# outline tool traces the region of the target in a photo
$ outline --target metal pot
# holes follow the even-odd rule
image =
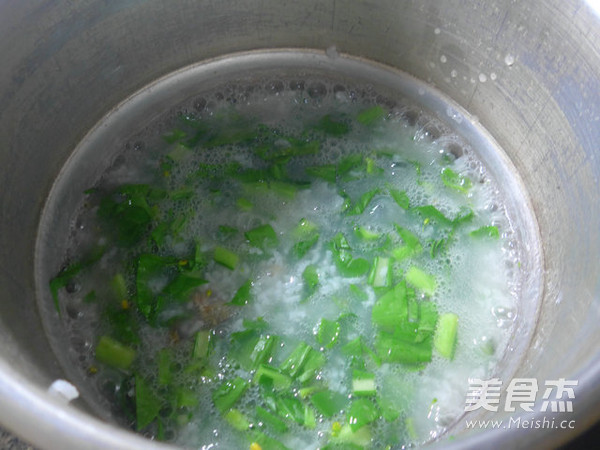
[[[150,448],[162,446],[97,419],[82,407],[67,404],[46,393],[51,381],[64,377],[41,326],[34,281],[34,250],[41,211],[52,184],[79,141],[114,106],[150,82],[181,67],[229,53],[258,49],[293,48],[327,49],[335,45],[336,51],[388,65],[428,82],[475,117],[505,151],[523,181],[537,219],[543,252],[543,290],[537,325],[523,355],[515,355],[513,377],[543,380],[571,379],[579,381],[567,420],[574,420],[572,429],[525,428],[453,430],[455,440],[443,444],[461,447],[501,447],[557,446],[582,431],[599,418],[600,384],[600,198],[597,185],[600,174],[600,8],[594,0],[499,1],[465,0],[295,1],[183,0],[176,3],[155,0],[23,2],[0,0],[0,193],[0,340],[0,423],[35,445],[46,448]],[[540,421],[547,413],[540,412],[511,418]],[[509,411],[489,416],[509,421]]]

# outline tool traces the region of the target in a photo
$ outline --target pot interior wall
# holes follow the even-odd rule
[[[335,0],[225,2],[216,0],[171,2],[126,0],[118,2],[28,2],[0,1],[0,149],[0,287],[0,336],[4,343],[0,351],[0,421],[39,446],[48,446],[47,433],[61,433],[53,445],[75,445],[85,437],[92,446],[131,446],[141,442],[125,433],[111,431],[109,437],[98,435],[103,428],[74,408],[53,405],[43,392],[50,382],[62,374],[45,339],[36,307],[33,275],[34,247],[39,217],[51,185],[76,144],[111,108],[151,81],[179,68],[217,56],[240,51],[275,48],[327,49],[334,45],[339,52],[389,65],[430,83],[475,116],[501,146],[516,167],[528,191],[542,238],[545,275],[542,309],[529,351],[521,362],[515,376],[544,379],[578,378],[581,386],[574,407],[579,431],[596,418],[593,406],[600,398],[599,386],[600,312],[600,202],[598,194],[600,125],[600,23],[594,10],[583,1],[497,2],[493,7],[484,1],[393,1],[363,2]],[[519,439],[520,447],[535,439],[554,443],[569,437],[567,433],[495,433],[494,439]],[[493,433],[482,433],[464,442],[479,442]],[[41,421],[37,430],[30,431],[31,420]],[[44,420],[36,418],[44,410]]]

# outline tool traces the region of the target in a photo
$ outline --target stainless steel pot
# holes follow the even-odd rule
[[[537,326],[525,354],[516,362],[515,377],[534,377],[539,380],[574,379],[579,381],[569,420],[575,420],[573,429],[541,429],[453,430],[455,439],[442,445],[473,448],[555,446],[571,438],[599,418],[600,382],[600,245],[600,5],[596,0],[496,1],[430,0],[292,0],[183,0],[176,2],[145,0],[54,2],[0,0],[0,326],[0,424],[42,448],[150,448],[161,446],[99,420],[81,407],[66,404],[46,393],[51,381],[65,376],[46,340],[36,305],[34,279],[34,247],[40,214],[51,185],[77,143],[114,105],[153,80],[186,65],[233,52],[277,48],[307,48],[324,50],[334,45],[339,52],[386,64],[431,84],[475,116],[503,148],[521,176],[531,200],[543,244],[544,288]],[[522,417],[541,420],[543,412]],[[506,412],[489,416],[509,420]]]

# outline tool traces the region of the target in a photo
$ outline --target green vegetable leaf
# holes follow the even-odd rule
[[[360,123],[364,125],[370,125],[382,118],[387,114],[383,107],[376,105],[363,110],[357,115],[356,120]]]
[[[453,222],[449,219],[441,212],[438,209],[431,205],[426,205],[413,208],[421,217],[423,217],[424,221],[428,223],[436,223],[442,226],[451,226]]]
[[[372,309],[372,320],[373,324],[388,331],[392,331],[402,323],[407,321],[408,314],[407,297],[407,290],[405,282],[401,282],[377,300]]]
[[[342,233],[338,233],[332,240],[330,244],[334,256],[334,260],[338,269],[342,274],[343,276],[350,277],[357,277],[366,274],[370,268],[369,262],[362,258],[352,258],[351,249],[345,237]]]
[[[251,424],[247,417],[243,413],[237,409],[233,408],[227,412],[224,416],[225,420],[235,429],[239,431],[245,431],[249,429]]]
[[[340,334],[340,323],[336,321],[332,321],[327,319],[321,319],[316,336],[318,343],[325,347],[329,349],[333,347],[337,342],[338,338]]]
[[[365,398],[361,398],[353,401],[349,409],[348,423],[353,433],[355,432],[365,425],[369,424],[378,418],[379,414],[378,407],[370,400]]]
[[[358,215],[362,214],[373,198],[373,197],[379,193],[379,189],[374,189],[364,193],[355,204],[351,206],[347,212],[347,214],[352,215]]]
[[[207,283],[207,280],[203,279],[198,274],[190,272],[181,272],[164,288],[163,293],[178,302],[187,302],[190,298],[190,293],[201,285]]]
[[[362,240],[367,241],[373,241],[378,239],[382,236],[378,233],[374,232],[367,228],[362,226],[358,226],[353,228],[356,236]]]
[[[337,414],[341,411],[345,409],[348,403],[348,397],[340,393],[328,390],[323,390],[314,394],[310,397],[310,401],[317,411],[325,417],[330,418]]]
[[[265,364],[260,364],[254,376],[253,382],[278,391],[288,389],[292,383],[292,378],[279,369]]]
[[[434,276],[429,274],[425,272],[421,269],[415,266],[411,266],[407,271],[405,275],[407,282],[426,293],[428,295],[433,295],[437,287],[437,283]]]
[[[214,249],[213,258],[216,262],[230,269],[230,270],[234,270],[237,266],[239,262],[239,256],[235,253],[223,247],[219,246]]]
[[[267,329],[268,329],[269,325],[264,319],[263,317],[259,317],[255,320],[245,319],[243,319],[243,325],[246,330],[256,330],[263,331]]]
[[[251,302],[252,298],[251,290],[252,288],[252,280],[248,279],[238,289],[232,299],[229,303],[233,305],[239,306],[243,306]]]
[[[97,214],[100,219],[107,225],[107,231],[115,234],[117,242],[120,246],[128,247],[133,245],[140,241],[143,236],[148,232],[152,220],[156,214],[155,210],[149,205],[148,198],[152,192],[148,185],[125,185],[103,198],[100,203]]]
[[[313,264],[309,264],[304,270],[302,274],[302,277],[307,288],[309,295],[312,295],[316,289],[319,283],[319,275],[317,271],[317,266]]]
[[[289,396],[284,397],[278,397],[275,399],[277,407],[277,413],[282,417],[286,419],[291,420],[303,426],[305,417],[304,407],[299,399],[295,397]]]
[[[498,228],[495,226],[484,226],[468,233],[472,236],[476,238],[481,238],[488,237],[494,239],[499,239],[500,235]]]
[[[173,258],[163,257],[152,254],[143,254],[138,257],[137,263],[136,280],[136,301],[139,311],[149,320],[153,320],[157,312],[156,296],[158,293],[153,285],[153,281],[162,275],[166,274],[169,268],[176,264],[177,260]]]
[[[237,377],[232,380],[225,381],[212,393],[212,398],[216,408],[222,413],[226,412],[233,407],[233,406],[242,396],[248,387],[248,383],[240,377]]]
[[[402,209],[407,210],[410,208],[410,201],[405,191],[400,191],[396,189],[390,188],[388,188],[388,191],[394,200]]]
[[[95,358],[100,362],[115,368],[124,370],[128,370],[131,366],[136,356],[135,350],[122,344],[119,342],[107,336],[102,336],[99,340],[95,350]]]
[[[425,363],[431,361],[432,355],[432,344],[431,339],[416,343],[404,340],[402,333],[393,334],[385,332],[380,332],[377,336],[375,343],[375,350],[383,362],[394,363],[414,364]]]
[[[470,179],[453,171],[452,169],[446,167],[441,170],[441,177],[442,181],[446,186],[450,188],[458,191],[464,194],[468,193],[469,189],[472,187],[472,183]]]
[[[298,260],[305,256],[308,251],[317,243],[319,238],[319,234],[316,234],[306,240],[298,241],[292,248],[292,253]]]
[[[271,247],[276,247],[278,244],[278,239],[276,234],[271,225],[265,224],[248,231],[244,234],[246,238],[252,246],[265,250]]]
[[[279,433],[285,433],[288,429],[286,422],[281,419],[267,410],[259,406],[256,406],[256,416],[258,420],[269,427],[275,431]]]
[[[137,422],[136,424],[137,430],[142,430],[147,426],[157,417],[162,405],[162,402],[156,394],[141,376],[137,375],[135,377],[136,414]]]

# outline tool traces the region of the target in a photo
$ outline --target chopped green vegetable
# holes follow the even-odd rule
[[[288,430],[288,426],[285,421],[284,421],[277,416],[271,413],[267,410],[259,406],[256,406],[256,416],[259,421],[271,428],[275,431],[279,433],[283,433]]]
[[[440,314],[438,321],[434,339],[434,346],[437,352],[443,357],[447,359],[453,359],[456,345],[457,332],[458,326],[458,315],[451,313]]]
[[[146,234],[151,223],[156,214],[155,210],[149,205],[149,197],[152,193],[150,187],[144,184],[138,185],[126,185],[119,188],[109,195],[103,198],[98,209],[98,217],[107,224],[107,230],[115,234],[117,243],[122,246],[129,247],[140,241],[142,237]]]
[[[348,397],[340,393],[328,390],[323,390],[312,395],[310,399],[311,403],[319,413],[328,418],[332,417],[341,411],[345,409],[348,403]]]
[[[289,376],[285,374],[279,369],[265,364],[261,364],[256,371],[253,381],[255,383],[271,387],[276,390],[285,390],[291,386],[292,380]]]
[[[235,269],[239,262],[239,256],[235,253],[223,247],[215,247],[213,257],[216,262],[232,270]]]
[[[256,368],[261,364],[266,363],[270,360],[275,344],[277,341],[277,337],[273,335],[261,335],[255,345],[249,357],[251,362],[251,368]]]
[[[111,287],[115,295],[118,300],[123,300],[129,298],[127,286],[125,279],[121,273],[118,273],[112,278],[111,283]]]
[[[430,243],[430,254],[431,258],[434,258],[446,251],[447,248],[450,242],[451,235],[450,237],[437,240],[431,240]]]
[[[163,293],[173,299],[180,302],[185,302],[189,300],[190,293],[199,286],[208,282],[199,276],[199,274],[189,272],[187,273],[179,273],[173,281],[172,281],[164,288]]]
[[[268,248],[274,247],[278,245],[278,239],[276,234],[271,225],[265,224],[248,231],[244,234],[246,238],[252,246],[265,250]]]
[[[292,253],[299,259],[305,256],[305,255],[317,242],[319,238],[319,234],[316,234],[306,240],[300,241],[295,244],[292,249]]]
[[[261,432],[256,431],[252,433],[252,443],[250,446],[250,450],[290,450],[279,441]]]
[[[228,239],[239,232],[237,228],[226,225],[219,225],[218,230],[220,236],[225,239]]]
[[[255,320],[243,319],[243,325],[246,330],[257,330],[262,331],[268,329],[269,325],[264,319],[263,317],[259,317]]]
[[[253,204],[248,199],[241,197],[236,202],[237,206],[241,209],[245,211],[249,211],[253,208]]]
[[[466,194],[472,186],[472,183],[470,179],[453,171],[451,168],[446,167],[441,170],[441,177],[442,181],[446,186],[450,188],[458,191],[462,193]]]
[[[257,368],[260,364],[268,362],[271,357],[277,337],[273,335],[261,334],[255,329],[247,329],[247,330],[234,333],[231,334],[231,346],[230,357],[238,362],[245,370],[252,370]]]
[[[304,421],[303,425],[307,428],[310,429],[314,429],[316,426],[316,419],[314,410],[308,405],[304,404]]]
[[[326,363],[326,358],[324,354],[314,350],[312,350],[308,355],[297,378],[301,383],[305,383],[315,377]]]
[[[139,311],[149,320],[153,319],[157,312],[157,307],[156,290],[154,287],[154,280],[162,276],[167,272],[169,268],[176,264],[177,260],[173,258],[162,257],[154,254],[141,254],[137,260],[136,283],[136,301]]]
[[[199,401],[197,396],[194,390],[187,388],[181,387],[176,388],[176,402],[177,408],[194,408],[198,406]]]
[[[319,275],[317,271],[317,266],[313,264],[309,264],[304,270],[302,274],[302,277],[307,288],[309,295],[312,295],[316,289],[319,283]]]
[[[371,431],[368,426],[364,426],[354,431],[351,428],[349,424],[344,424],[336,435],[331,438],[330,442],[333,444],[338,444],[342,447],[332,447],[336,449],[340,448],[347,450],[355,450],[367,448],[371,445],[372,435]]]
[[[233,305],[239,306],[243,306],[247,304],[252,300],[252,296],[251,292],[252,288],[252,280],[248,279],[238,289],[232,299],[229,303]]]
[[[411,252],[411,256],[418,254],[422,251],[422,247],[419,239],[414,233],[407,229],[396,224],[395,223],[395,228],[397,232],[405,244],[407,248],[409,248]]]
[[[467,223],[471,221],[474,217],[474,213],[472,209],[463,207],[459,212],[452,222],[453,227],[455,228],[465,223]]]
[[[500,235],[498,228],[495,226],[484,226],[470,232],[469,234],[474,237],[479,238],[487,237],[495,239],[499,239]]]
[[[428,295],[433,295],[436,289],[437,284],[434,276],[431,275],[425,272],[421,269],[415,266],[411,266],[408,270],[405,275],[407,281],[418,289],[422,290],[424,292]]]
[[[400,191],[396,189],[390,188],[388,188],[388,191],[394,200],[402,209],[407,210],[410,208],[410,201],[405,191]]]
[[[362,301],[364,301],[368,300],[368,294],[366,293],[359,287],[355,284],[350,284],[349,287],[350,292],[355,296],[357,300]]]
[[[405,282],[400,282],[377,300],[372,309],[372,320],[373,324],[385,330],[392,331],[401,323],[405,322],[408,316],[407,295],[407,290]]]
[[[381,365],[381,360],[365,343],[363,338],[360,336],[347,343],[343,346],[341,350],[343,355],[349,356],[361,360],[366,354],[370,357],[377,366]]]
[[[194,346],[192,356],[195,359],[201,359],[206,358],[209,354],[211,348],[212,334],[209,330],[199,330],[196,334],[194,342]]]
[[[362,214],[369,204],[374,197],[379,193],[379,189],[374,189],[367,192],[365,192],[347,212],[347,214],[352,215],[358,215]]]
[[[370,274],[368,278],[368,283],[374,287],[387,287],[391,286],[392,281],[391,258],[376,256]]]
[[[449,219],[441,212],[438,209],[431,205],[422,206],[413,208],[423,219],[429,223],[436,223],[442,226],[451,226],[453,222]]]
[[[318,226],[313,222],[307,219],[302,218],[296,226],[292,232],[292,235],[297,239],[306,239],[311,237],[318,233]]]
[[[340,326],[339,322],[326,319],[321,319],[316,336],[318,342],[326,348],[332,348],[336,343],[338,339],[340,332]]]
[[[247,389],[248,383],[240,377],[237,377],[232,380],[226,381],[219,386],[213,393],[212,397],[215,407],[222,413],[224,413],[230,409],[237,402]]]
[[[379,105],[375,105],[366,109],[362,111],[357,115],[356,120],[360,123],[364,125],[369,125],[382,118],[387,114],[383,107]]]
[[[277,397],[275,400],[277,412],[280,416],[286,419],[291,420],[303,426],[305,417],[304,408],[300,400],[293,396],[284,396],[282,397]]]
[[[352,431],[355,432],[365,425],[366,425],[374,421],[380,415],[376,405],[370,399],[361,398],[353,401],[349,409],[348,419],[348,423]]]
[[[137,420],[136,426],[138,430],[142,430],[152,422],[157,417],[163,402],[156,395],[141,376],[136,376],[135,381],[136,418]]]
[[[224,416],[225,420],[235,429],[239,431],[244,431],[250,429],[250,422],[246,416],[242,412],[237,409],[233,408],[228,411]]]
[[[99,340],[95,350],[95,358],[99,361],[112,367],[125,370],[128,370],[131,366],[136,356],[135,350],[126,346],[115,340],[107,336],[102,336]]]
[[[342,233],[337,233],[331,242],[330,247],[332,249],[334,256],[334,260],[339,271],[341,272],[343,276],[350,277],[357,277],[366,274],[370,268],[369,262],[362,258],[352,258],[351,249],[346,239]]]
[[[354,233],[355,231],[356,236],[363,240],[367,241],[371,241],[379,239],[381,235],[366,228],[361,226],[359,226],[354,228]]]
[[[432,344],[430,339],[417,343],[409,342],[402,339],[405,336],[398,336],[385,332],[380,332],[376,339],[375,346],[376,351],[383,362],[394,363],[414,364],[423,363],[431,361],[432,355]]]
[[[332,164],[327,165],[317,166],[311,167],[307,167],[304,171],[309,175],[323,179],[331,183],[335,183],[337,176],[337,166]]]
[[[358,396],[371,396],[377,394],[377,387],[374,374],[358,370],[354,370],[352,377],[352,391],[353,395]]]

